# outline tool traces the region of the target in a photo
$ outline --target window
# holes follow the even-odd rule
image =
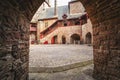
[[[48,22],[45,22],[45,27],[48,27]]]
[[[80,25],[80,22],[79,21],[75,21],[75,25]]]
[[[67,23],[64,23],[64,26],[67,26]]]
[[[67,21],[63,21],[63,26],[67,26],[67,24],[68,26]]]

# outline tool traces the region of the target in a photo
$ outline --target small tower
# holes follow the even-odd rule
[[[55,0],[54,5],[54,16],[58,15],[57,14],[57,0]]]

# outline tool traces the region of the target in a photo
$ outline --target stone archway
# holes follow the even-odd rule
[[[92,36],[90,32],[89,31],[86,35],[86,39],[85,40],[86,44],[91,44],[92,42]]]
[[[76,34],[72,34],[70,38],[71,38],[71,44],[79,44],[80,42],[80,35]]]
[[[36,11],[39,6],[41,5],[44,0],[1,0],[0,3],[0,60],[1,58],[0,62],[1,62],[4,64],[0,64],[1,66],[5,66],[1,68],[2,71],[0,77],[2,79],[21,80],[27,80],[28,78],[28,65],[29,43],[29,35],[28,37],[29,31],[29,23],[32,17]],[[93,36],[94,56],[94,77],[95,77],[100,80],[119,80],[120,78],[119,76],[120,72],[120,65],[119,60],[120,60],[119,56],[120,44],[120,39],[119,34],[120,36],[120,31],[119,23],[120,17],[118,17],[120,13],[119,14],[120,8],[120,1],[118,0],[102,0],[104,1],[96,0],[78,0],[81,1],[86,9],[87,13],[88,13],[93,25]],[[9,67],[8,63],[9,61],[9,64],[13,66],[14,67]],[[16,55],[17,57],[13,56]],[[20,53],[20,57],[19,55]],[[8,58],[9,56],[9,60]],[[18,60],[19,58],[19,62]]]

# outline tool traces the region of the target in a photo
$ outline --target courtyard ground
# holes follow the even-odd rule
[[[65,44],[67,45],[32,45],[30,46],[29,63],[29,72],[30,80],[93,80],[92,76],[93,66],[92,62],[93,58],[93,50],[92,46],[84,45],[69,45]]]
[[[53,67],[65,65],[74,63],[81,62],[93,59],[93,50],[92,46],[82,45],[31,45],[30,48],[29,60],[30,60],[29,66],[32,67]]]

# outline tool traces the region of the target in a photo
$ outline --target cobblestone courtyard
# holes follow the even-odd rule
[[[67,65],[79,62],[87,61],[93,59],[93,50],[92,46],[82,45],[31,45],[30,47],[29,62],[30,60],[29,65],[31,67],[55,67],[65,65]]]

